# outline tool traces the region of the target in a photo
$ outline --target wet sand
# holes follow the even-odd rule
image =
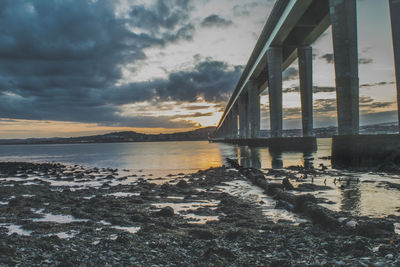
[[[390,216],[384,219],[385,227],[375,224],[379,220],[344,212],[334,212],[332,216],[338,221],[338,227],[330,229],[323,225],[313,222],[303,213],[274,208],[279,202],[266,195],[260,188],[253,186],[246,177],[235,169],[226,167],[214,168],[188,175],[181,174],[164,177],[139,177],[124,170],[87,168],[57,164],[8,163],[2,162],[0,168],[0,265],[53,266],[105,265],[162,266],[302,266],[306,265],[345,266],[388,266],[400,264],[399,244],[400,239],[393,226],[400,222],[398,216]],[[269,177],[282,178],[289,176],[291,172],[269,170]],[[358,232],[356,225],[362,222],[368,222],[371,232]],[[326,203],[326,199],[316,197],[320,205]],[[291,177],[291,181],[296,187],[295,177]],[[298,168],[297,172],[310,172]]]

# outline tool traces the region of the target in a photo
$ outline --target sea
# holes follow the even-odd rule
[[[327,200],[324,206],[336,211],[345,211],[360,216],[384,217],[392,214],[400,216],[400,190],[386,186],[391,183],[400,183],[400,176],[386,173],[344,171],[332,169],[329,157],[331,153],[331,138],[326,138],[317,138],[318,150],[311,153],[292,152],[272,153],[266,148],[254,148],[223,143],[210,143],[206,141],[150,142],[106,143],[64,144],[12,145],[0,145],[0,161],[49,162],[55,162],[70,165],[77,165],[89,168],[112,168],[140,174],[146,179],[153,180],[178,174],[183,175],[214,167],[219,167],[226,164],[226,158],[236,159],[242,166],[256,168],[262,170],[268,179],[272,181],[280,178],[269,176],[268,172],[270,168],[283,169],[290,166],[313,166],[318,169],[327,167],[327,173],[305,181],[329,187],[331,189],[312,192],[317,196]],[[293,173],[293,177],[298,177],[301,182],[299,173]]]

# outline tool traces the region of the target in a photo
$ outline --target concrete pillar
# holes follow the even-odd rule
[[[237,119],[234,111],[233,108],[232,108],[230,112],[230,118],[229,122],[230,128],[230,139],[235,139],[237,134]],[[236,117],[236,121],[235,119]]]
[[[225,120],[223,124],[223,138],[226,139],[227,139],[227,132],[228,134],[227,127],[227,121]]]
[[[338,115],[338,125],[339,135],[354,135],[359,133],[359,90],[358,67],[357,29],[357,17],[356,0],[329,0],[330,8],[330,14],[332,26],[336,80],[337,109]]]
[[[283,122],[282,101],[282,49],[276,47],[274,48],[269,48],[267,51],[268,78],[269,82],[269,95],[270,115],[271,137],[281,137],[282,135]]]
[[[235,103],[232,108],[231,110],[232,116],[232,126],[233,130],[232,137],[233,139],[237,139],[238,137],[238,105],[239,104]]]
[[[298,60],[299,68],[300,88],[301,104],[302,116],[302,124],[303,136],[313,136],[313,93],[312,56],[312,47],[299,47],[298,50]]]
[[[226,139],[230,139],[231,137],[232,131],[231,127],[232,129],[231,124],[231,113],[228,113],[228,115],[226,119],[225,118],[226,132]]]
[[[247,110],[248,112],[247,105],[248,101],[247,100],[247,94],[245,94],[240,96],[239,97],[239,136],[241,139],[245,139],[248,138],[247,133],[248,123],[248,119]]]
[[[253,80],[249,80],[247,84],[248,100],[248,106],[249,132],[248,134],[249,138],[257,138],[259,137],[260,129],[260,97],[258,91],[258,85],[257,81]]]
[[[396,77],[397,93],[398,114],[399,126],[399,132],[400,130],[400,0],[389,0],[390,14],[391,18],[392,36],[394,56],[394,61]]]

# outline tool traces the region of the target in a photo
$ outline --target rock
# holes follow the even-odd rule
[[[188,188],[189,187],[188,183],[184,180],[180,180],[176,185],[177,187],[182,188]]]
[[[289,267],[294,266],[290,263],[291,262],[285,259],[275,259],[277,260],[273,260],[269,265],[271,267]]]
[[[286,190],[294,190],[294,188],[292,184],[290,183],[289,178],[287,178],[287,177],[283,179],[282,182],[283,185]]]
[[[303,211],[313,222],[314,223],[320,224],[328,228],[335,228],[339,226],[339,222],[333,217],[329,214],[329,210],[327,210],[327,209],[310,202],[306,202],[303,206]]]
[[[384,257],[388,259],[393,259],[394,255],[393,257],[393,254],[388,254]]]
[[[394,232],[394,227],[393,223],[384,221],[368,221],[364,222],[360,222],[356,227],[356,233],[363,236],[375,238],[376,237],[384,236],[388,234],[393,234]]]
[[[170,217],[174,216],[174,209],[172,207],[168,206],[165,207],[160,210],[161,211],[156,212],[156,215],[164,217]]]
[[[189,231],[189,235],[190,235],[196,238],[201,239],[208,240],[217,238],[218,237],[211,232],[207,230],[204,230],[197,229]]]
[[[128,244],[130,243],[130,239],[128,235],[124,233],[125,234],[119,234],[116,240],[116,242],[123,244]]]
[[[284,209],[289,211],[293,211],[294,210],[294,206],[291,204],[285,201],[281,200],[277,200],[275,207],[277,209]]]
[[[225,238],[231,241],[232,241],[236,240],[245,236],[245,233],[243,231],[239,230],[237,231],[230,231],[225,234]]]

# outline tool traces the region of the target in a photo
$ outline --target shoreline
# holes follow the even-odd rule
[[[124,177],[123,170],[94,168],[81,169],[61,164],[19,163],[0,163],[0,252],[0,263],[9,266],[21,264],[32,265],[56,265],[63,266],[95,264],[130,265],[146,266],[153,264],[166,266],[181,265],[197,266],[226,265],[243,266],[251,264],[261,266],[332,265],[370,265],[379,263],[383,266],[400,264],[400,236],[390,231],[383,231],[373,237],[367,237],[346,226],[328,230],[323,226],[312,223],[301,214],[274,220],[263,213],[264,202],[275,200],[245,198],[235,194],[239,187],[248,186],[249,193],[255,190],[237,170],[225,167],[212,168],[185,175],[166,177],[165,183],[158,185],[139,177]],[[288,213],[282,210],[277,210],[276,216]]]

